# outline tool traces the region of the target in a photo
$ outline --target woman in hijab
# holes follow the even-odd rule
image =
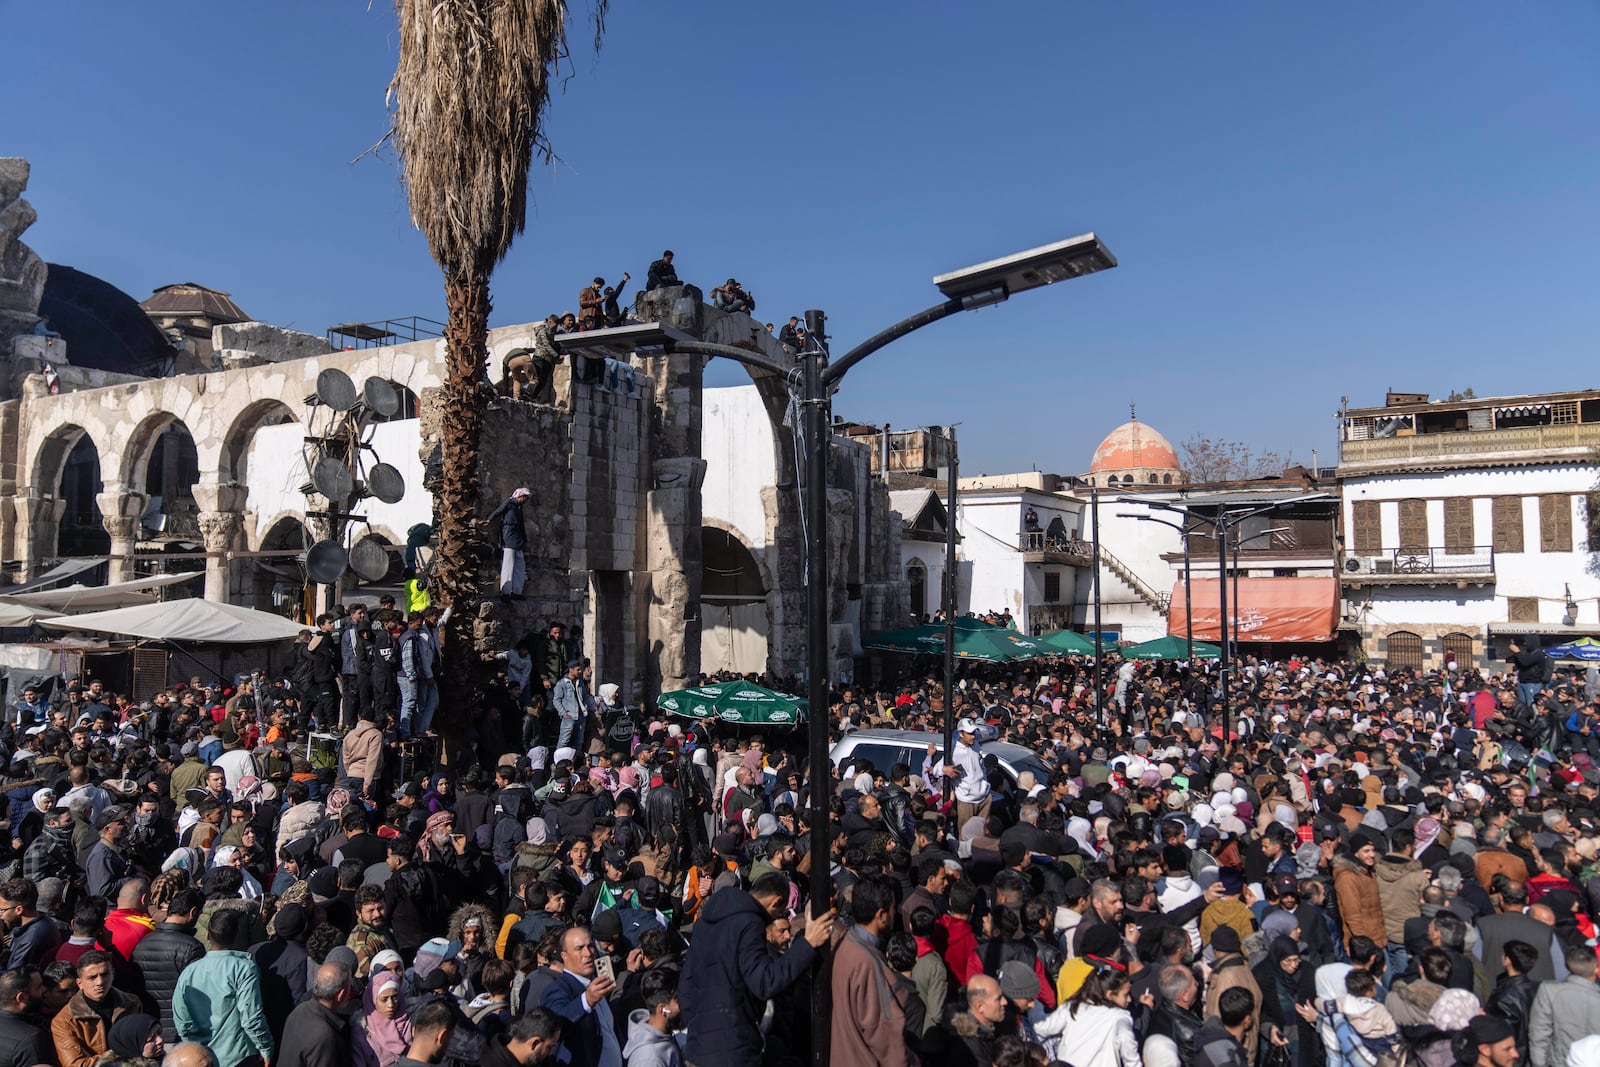
[[[249,901],[259,900],[264,896],[261,884],[245,867],[244,861],[245,857],[241,849],[235,846],[223,846],[217,850],[211,862],[211,868],[231,867],[239,870],[242,877],[242,885],[238,893],[239,898]]]
[[[1298,1006],[1315,998],[1313,968],[1303,968],[1298,944],[1290,936],[1279,936],[1270,942],[1268,956],[1251,970],[1262,995],[1262,1030],[1270,1036],[1272,1026],[1288,1044],[1289,1063],[1294,1067],[1314,1067],[1322,1061],[1322,1046],[1314,1027],[1299,1014]]]
[[[95,1067],[117,1067],[122,1064],[131,1067],[155,1067],[161,1060],[165,1051],[160,1021],[147,1014],[131,1014],[123,1017],[112,1024],[107,1032],[108,1051],[100,1055],[95,1061]]]
[[[431,815],[443,811],[453,811],[455,797],[453,777],[446,771],[439,771],[429,779],[428,788],[423,797],[423,805]]]
[[[364,997],[364,1011],[355,1019],[351,1028],[351,1041],[355,1062],[362,1067],[390,1067],[403,1057],[411,1042],[412,1032],[400,975],[390,969],[376,969]]]

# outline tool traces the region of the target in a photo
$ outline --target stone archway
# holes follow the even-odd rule
[[[52,429],[41,442],[29,464],[28,485],[15,499],[20,553],[28,576],[38,573],[50,561],[63,556],[105,555],[111,550],[111,539],[102,520],[99,498],[102,487],[99,447],[88,431],[77,423],[66,423]]]
[[[701,529],[702,557],[702,669],[706,671],[731,670],[741,673],[758,673],[767,671],[771,620],[770,574],[758,554],[738,534],[721,522],[710,520]]]
[[[302,563],[297,554],[303,553],[316,539],[298,516],[286,514],[280,516],[270,525],[257,546],[258,553],[293,553],[297,555],[255,555],[243,563],[245,573],[241,583],[247,591],[248,606],[290,617],[301,617],[307,584]]]
[[[224,433],[218,458],[217,479],[218,483],[244,485],[247,477],[250,446],[256,432],[263,427],[301,421],[294,411],[280,400],[269,398],[255,401],[239,411]]]
[[[158,412],[144,417],[130,435],[122,455],[121,486],[142,512],[140,525],[164,537],[198,541],[200,537],[195,489],[200,480],[200,460],[195,438],[184,420],[168,412]]]

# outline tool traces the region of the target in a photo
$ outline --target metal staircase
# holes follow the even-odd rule
[[[1117,557],[1101,544],[1099,551],[1101,561],[1107,569],[1133,590],[1139,597],[1162,615],[1167,616],[1170,612],[1169,596],[1155,591]]]

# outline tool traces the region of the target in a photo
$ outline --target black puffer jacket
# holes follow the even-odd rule
[[[137,943],[131,955],[131,961],[142,973],[147,992],[159,1008],[164,1041],[176,1043],[177,1038],[172,1009],[173,994],[180,975],[186,967],[206,954],[203,944],[191,934],[184,924],[163,921]]]
[[[35,1024],[19,1013],[10,1011],[0,1011],[0,1067],[33,1067],[38,1064],[55,1063],[55,1050],[52,1038],[44,1027]]]
[[[1505,973],[1500,976],[1487,1004],[1487,1013],[1498,1016],[1510,1024],[1514,1029],[1517,1048],[1522,1057],[1520,1062],[1527,1062],[1529,1021],[1532,1004],[1541,983],[1527,976],[1515,976]]]

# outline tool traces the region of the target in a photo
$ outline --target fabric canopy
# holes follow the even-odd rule
[[[44,620],[39,623],[49,629],[98,632],[131,637],[187,642],[229,644],[256,644],[293,639],[306,628],[278,615],[196,598]]]
[[[1124,659],[1177,661],[1189,659],[1190,643],[1182,637],[1169,636],[1120,648],[1120,654]],[[1197,640],[1193,642],[1193,659],[1198,660],[1220,659],[1220,647]]]
[[[107,562],[107,556],[68,559],[58,563],[44,573],[26,582],[9,588],[8,596],[49,587],[75,575],[91,569]]]
[[[203,572],[189,572],[178,574],[159,575],[96,587],[74,585],[59,589],[9,595],[6,599],[22,604],[59,611],[108,609],[150,603],[152,591],[158,588],[192,580],[203,576]]]
[[[52,610],[6,600],[0,599],[0,628],[27,627],[42,619],[56,617],[58,613]]]
[[[1236,585],[1231,578],[1227,589],[1230,632],[1239,642],[1323,642],[1332,640],[1337,626],[1339,593],[1336,577],[1240,578]],[[1218,578],[1193,579],[1189,593],[1193,608],[1193,637],[1220,640]],[[1174,585],[1170,603],[1169,635],[1184,636],[1187,628],[1183,582]]]

